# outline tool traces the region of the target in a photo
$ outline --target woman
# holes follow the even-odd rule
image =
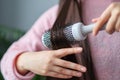
[[[6,80],[30,80],[32,79],[34,75],[33,73],[41,75],[53,77],[66,79],[70,80],[73,76],[80,77],[76,79],[79,79],[88,70],[86,67],[80,64],[71,62],[61,59],[59,59],[63,57],[72,54],[78,54],[82,52],[82,47],[67,48],[58,49],[53,47],[54,50],[48,50],[43,46],[41,41],[40,41],[42,34],[52,28],[52,32],[56,29],[54,27],[56,22],[55,21],[57,16],[57,12],[60,12],[61,8],[66,1],[66,0],[60,0],[61,1],[60,3],[61,7],[57,6],[54,7],[48,11],[41,17],[40,17],[30,30],[19,40],[12,45],[8,50],[4,56],[1,62],[1,70],[5,79]],[[72,12],[68,18],[68,22],[65,23],[73,22],[74,23],[81,20],[84,24],[90,24],[92,19],[93,19],[93,22],[96,22],[96,26],[94,30],[93,29],[93,34],[96,35],[101,27],[107,22],[106,31],[102,31],[96,36],[89,35],[88,38],[90,44],[90,48],[93,62],[94,66],[95,74],[98,80],[119,80],[120,78],[119,74],[120,72],[120,67],[118,67],[120,64],[120,49],[119,51],[120,43],[119,44],[120,37],[120,33],[117,31],[120,31],[120,0],[104,0],[100,1],[96,0],[83,0],[79,1],[79,2],[81,14],[81,18],[77,19],[79,16],[78,11],[79,13],[79,10],[75,12],[77,14],[73,17],[71,17]],[[67,1],[67,3],[70,1],[73,3],[77,0],[68,0]],[[110,35],[109,35],[105,32],[111,33],[115,32],[114,34]],[[50,37],[52,38],[52,44],[54,39],[54,37]],[[94,19],[93,18],[98,17],[99,16],[101,17]],[[77,9],[79,8],[77,7],[73,7]],[[69,46],[69,43],[65,45],[68,45],[67,47]],[[76,2],[75,5],[77,5]]]

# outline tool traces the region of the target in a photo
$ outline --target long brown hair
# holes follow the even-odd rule
[[[65,37],[64,32],[63,34],[63,30],[66,26],[67,25],[71,25],[77,22],[81,22],[79,21],[83,22],[82,19],[82,14],[81,1],[79,4],[78,0],[60,0],[58,14],[58,16],[51,30],[51,35],[52,49],[54,50],[64,48],[72,47],[70,43]],[[80,47],[83,47],[83,52],[79,54],[74,55],[70,55],[63,58],[64,59],[72,62],[79,63],[81,65],[82,65],[86,66],[87,70],[87,72],[85,73],[83,73],[82,77],[78,78],[79,77],[74,77],[70,79],[65,79],[66,80],[96,80],[95,76],[94,71],[90,50],[88,41],[87,39],[83,41],[81,41],[78,43]],[[63,79],[61,79],[48,77],[47,80],[65,80]]]

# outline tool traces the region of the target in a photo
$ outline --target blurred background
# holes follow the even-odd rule
[[[51,7],[55,5],[60,1],[58,0],[0,0],[0,61],[2,57],[7,50],[10,45],[15,41],[19,39],[20,37],[24,35],[27,30],[31,28],[31,27],[38,18],[40,16],[47,10]],[[45,80],[45,77],[36,75],[32,80]],[[4,80],[2,75],[0,70],[0,80]]]
[[[10,27],[14,27],[24,30],[28,30],[40,15],[44,12],[49,8],[54,5],[58,3],[58,0],[0,0],[0,24],[5,25]]]

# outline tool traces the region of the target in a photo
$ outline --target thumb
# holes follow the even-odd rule
[[[97,18],[92,19],[92,22],[96,22],[101,18],[99,17]]]
[[[82,52],[82,48],[80,47],[76,47],[74,48],[70,48],[60,49],[55,51],[55,56],[59,58],[61,58],[68,55],[78,53]]]

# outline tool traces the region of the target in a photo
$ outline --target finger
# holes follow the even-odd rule
[[[62,67],[71,69],[82,72],[86,72],[87,69],[85,69],[87,68],[83,66],[78,64],[67,61],[61,59],[57,59],[57,57],[53,63],[54,64]]]
[[[78,47],[76,48],[68,48],[56,50],[54,53],[56,57],[61,58],[68,55],[78,53],[82,52],[82,48]]]
[[[117,20],[118,19],[116,14],[115,13],[113,14],[112,15],[109,20],[106,26],[106,32],[109,32],[107,33],[112,34],[115,30],[115,28]]]
[[[95,18],[91,20],[93,21],[91,22],[96,22],[101,18]]]
[[[51,70],[54,72],[55,72],[65,75],[72,76],[81,77],[82,75],[82,73],[77,71],[68,69],[58,66],[54,66]]]
[[[54,72],[50,72],[48,73],[44,76],[48,76],[58,78],[64,78],[62,79],[72,78],[72,76],[70,76],[58,73]]]
[[[120,33],[120,15],[116,23],[116,31],[117,29]]]
[[[111,8],[107,8],[100,17],[100,18],[97,22],[94,29],[93,30],[93,35],[97,35],[98,32],[105,23],[107,22],[111,15]]]

